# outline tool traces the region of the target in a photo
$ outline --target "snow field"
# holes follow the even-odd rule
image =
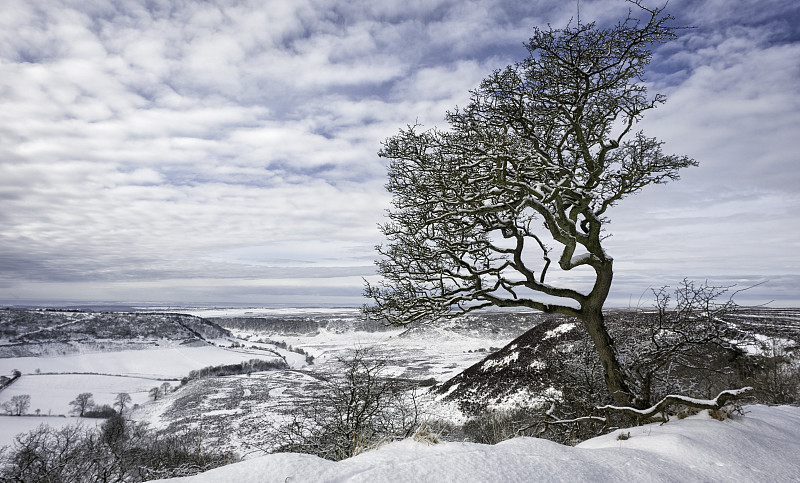
[[[484,358],[489,352],[479,352],[480,349],[486,349],[491,345],[502,346],[508,343],[510,339],[489,340],[464,336],[450,332],[439,331],[435,334],[400,336],[406,329],[370,333],[357,331],[338,333],[322,329],[319,334],[311,336],[277,335],[273,337],[295,347],[300,347],[315,358],[314,365],[320,366],[355,348],[368,348],[388,361],[387,375],[415,378],[412,368],[425,365],[425,378],[434,377],[440,382],[455,376],[468,367]]]
[[[153,387],[159,386],[166,381],[148,378],[79,374],[60,374],[56,375],[44,374],[42,375],[24,375],[0,393],[0,405],[14,396],[27,394],[31,396],[31,403],[28,413],[32,414],[36,409],[40,410],[42,415],[68,415],[71,408],[69,404],[78,394],[86,392],[92,393],[95,404],[99,406],[105,404],[112,405],[117,394],[124,392],[130,393],[133,404],[140,404],[148,401],[148,391]],[[169,382],[174,386],[180,382],[174,380]]]
[[[34,374],[37,369],[44,373],[68,373],[72,372],[93,373],[176,379],[186,376],[190,371],[213,365],[232,364],[256,358],[265,360],[276,359],[276,356],[262,352],[233,351],[213,346],[190,347],[185,345],[171,348],[76,354],[47,357],[21,357],[0,359],[0,374],[10,374],[15,368],[25,374]]]
[[[143,404],[149,400],[148,390],[168,381],[175,387],[181,378],[187,376],[190,371],[213,365],[232,364],[256,358],[270,360],[278,357],[264,352],[233,351],[213,346],[189,347],[178,347],[76,354],[58,356],[36,357],[0,358],[0,374],[10,375],[13,370],[21,371],[23,376],[0,392],[0,405],[17,395],[31,395],[31,402],[27,414],[34,414],[38,408],[41,415],[69,415],[69,402],[82,392],[92,393],[95,405],[112,404],[118,393],[125,392],[130,394],[133,404]],[[35,429],[40,423],[58,425],[79,421],[74,418],[38,418],[29,416],[18,418],[3,417],[0,421],[0,446],[10,444],[17,432]]]

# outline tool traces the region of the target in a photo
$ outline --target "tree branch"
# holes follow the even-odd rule
[[[608,413],[624,414],[639,419],[646,419],[658,414],[665,414],[667,408],[672,405],[676,404],[680,404],[698,409],[718,410],[724,406],[730,401],[740,399],[750,394],[754,390],[751,386],[733,390],[727,390],[720,392],[718,396],[709,400],[699,399],[678,395],[669,395],[660,400],[658,403],[646,409],[638,409],[630,407],[623,407],[611,405],[601,406],[596,409]]]

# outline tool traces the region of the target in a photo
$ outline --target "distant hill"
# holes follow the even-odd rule
[[[150,347],[165,343],[179,344],[198,343],[229,335],[228,331],[210,321],[190,315],[163,313],[152,313],[88,312],[68,310],[56,310],[2,309],[0,313],[0,357],[22,357],[57,353],[64,354],[89,350],[95,351],[99,350],[108,351]]]
[[[210,317],[206,319],[230,330],[238,330],[254,332],[261,332],[272,335],[312,335],[323,330],[334,332],[350,332],[354,331],[377,332],[396,329],[374,321],[368,321],[350,314],[337,314],[288,314],[260,316]]]
[[[271,335],[287,335],[308,336],[325,330],[338,333],[361,331],[366,332],[379,332],[399,329],[394,326],[388,326],[381,322],[366,320],[359,315],[330,313],[328,314],[287,314],[262,316],[208,317],[208,320],[228,329],[261,332]],[[446,331],[468,336],[495,339],[516,337],[539,323],[547,317],[537,312],[492,311],[488,310],[451,319],[440,320],[430,325],[416,325],[406,328],[401,337]]]

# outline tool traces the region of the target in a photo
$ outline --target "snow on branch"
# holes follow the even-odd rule
[[[659,413],[664,413],[666,408],[674,404],[681,404],[698,409],[703,409],[716,410],[721,408],[726,405],[729,401],[739,399],[753,391],[753,387],[746,387],[738,389],[721,391],[714,399],[700,399],[677,395],[669,395],[660,400],[658,403],[646,409],[639,409],[628,407],[609,405],[598,407],[597,409],[602,411],[625,414],[642,419],[651,417]]]

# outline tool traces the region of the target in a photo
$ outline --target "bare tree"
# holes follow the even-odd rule
[[[744,378],[733,370],[745,354],[737,345],[748,341],[752,336],[726,322],[725,317],[736,308],[732,298],[722,299],[728,288],[684,280],[671,296],[667,286],[653,290],[654,306],[651,310],[643,310],[633,314],[627,323],[614,328],[615,338],[621,342],[620,357],[628,374],[628,379],[636,399],[636,406],[642,408],[649,407],[654,401],[673,393],[689,393],[702,397],[710,397],[727,388],[726,383],[742,384]],[[674,296],[674,307],[670,304]]]
[[[190,475],[232,462],[237,459],[233,454],[203,449],[201,435],[199,431],[164,434],[149,430],[146,424],[127,421],[118,414],[110,418],[100,427],[86,428],[79,425],[70,425],[57,429],[43,424],[33,431],[17,435],[11,447],[0,448],[0,482],[136,482]]]
[[[86,392],[84,393],[80,393],[74,400],[69,403],[72,408],[72,412],[77,413],[79,417],[83,417],[87,410],[94,406],[93,395],[94,394]]]
[[[388,241],[378,248],[377,270],[384,280],[366,286],[365,293],[374,303],[363,309],[369,317],[400,325],[456,315],[491,306],[530,308],[577,317],[589,333],[603,367],[605,383],[618,404],[629,404],[633,397],[601,312],[613,280],[613,259],[603,246],[608,210],[618,202],[648,186],[677,179],[679,170],[697,164],[688,157],[663,154],[661,141],[633,130],[644,114],[666,100],[663,95],[648,96],[643,80],[653,45],[675,38],[675,29],[662,9],[650,10],[634,2],[641,20],[631,12],[625,20],[607,30],[579,22],[561,29],[536,29],[526,47],[531,55],[524,61],[493,73],[474,90],[468,106],[446,113],[450,129],[422,131],[415,125],[386,140],[379,154],[390,159],[387,188],[393,195],[393,207],[381,229]],[[591,278],[591,287],[587,292],[561,285],[551,272],[575,270]]]
[[[9,452],[0,461],[0,480],[5,481],[32,482],[60,482],[71,481],[78,482],[88,481],[81,476],[83,463],[77,463],[83,454],[81,442],[84,435],[83,427],[71,425],[57,429],[42,424],[33,431],[17,435]]]
[[[324,375],[321,391],[305,404],[299,404],[289,423],[277,428],[276,436],[280,451],[307,453],[333,460],[341,460],[355,455],[382,441],[411,436],[419,426],[421,414],[413,384],[388,377],[385,373],[387,361],[376,356],[369,349],[356,349],[351,356],[339,359],[337,368]]]
[[[115,397],[114,407],[119,407],[119,414],[123,414],[125,409],[132,401],[132,400],[129,394],[125,392],[120,393]]]
[[[3,404],[3,409],[9,414],[13,416],[21,416],[27,413],[30,406],[31,396],[29,395],[15,395]]]

